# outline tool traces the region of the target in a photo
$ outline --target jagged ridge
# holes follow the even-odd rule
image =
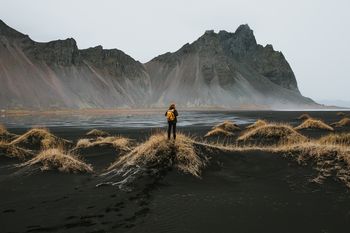
[[[192,44],[187,44],[177,51],[158,56],[145,64],[151,78],[154,89],[153,96],[153,101],[161,105],[167,102],[172,101],[188,105],[213,105],[239,107],[248,104],[282,107],[288,105],[294,107],[300,105],[315,105],[312,100],[304,97],[300,94],[294,74],[288,63],[281,52],[274,51],[271,45],[263,47],[257,43],[252,30],[246,25],[242,25],[233,33],[222,31],[216,34],[213,30],[208,31]]]
[[[74,39],[58,40],[45,43],[39,43],[32,40],[27,36],[16,31],[1,22],[0,27],[0,46],[2,65],[0,69],[1,80],[4,85],[0,85],[0,108],[99,108],[122,107],[137,107],[143,105],[148,98],[150,91],[150,82],[149,77],[142,64],[118,49],[106,50],[99,46],[94,48],[79,50]]]
[[[303,105],[316,105],[313,101],[300,95],[294,74],[281,52],[274,51],[271,45],[263,46],[257,44],[253,32],[248,25],[242,25],[233,33],[208,31],[195,42],[185,45],[175,53],[166,53],[155,58],[146,64],[142,64],[118,49],[105,50],[100,46],[80,50],[73,38],[42,43],[33,41],[27,36],[7,26],[4,22],[0,21],[0,50],[1,54],[0,79],[2,83],[0,90],[0,108],[99,108],[163,106],[173,101],[185,106],[210,106],[241,107],[246,105],[261,106],[286,106],[286,104]]]

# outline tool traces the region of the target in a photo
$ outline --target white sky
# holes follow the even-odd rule
[[[169,51],[173,52],[180,48],[185,43],[194,41],[208,29],[234,31],[241,24],[248,23],[254,31],[258,44],[272,44],[276,50],[282,51],[292,67],[297,79],[299,87],[303,95],[316,99],[329,99],[350,100],[350,0],[217,0],[213,1],[197,0],[83,0],[0,0],[0,18],[10,26],[28,35],[36,41],[46,41],[73,37],[77,42],[79,48],[84,48],[101,45],[105,48],[119,48],[137,60],[145,62],[156,56]]]

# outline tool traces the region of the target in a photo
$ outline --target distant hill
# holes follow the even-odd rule
[[[350,101],[340,100],[318,100],[317,99],[318,103],[330,106],[335,106],[339,107],[350,108]]]
[[[307,107],[314,107],[318,106],[314,101],[301,95],[299,91],[295,77],[291,68],[281,52],[276,52],[271,45],[263,46],[257,44],[253,32],[248,25],[241,25],[234,34],[222,30],[218,33],[208,31],[192,44],[187,44],[174,53],[168,53],[158,56],[144,65],[118,49],[105,50],[100,46],[83,50],[79,50],[74,39],[58,40],[45,43],[35,42],[28,36],[14,30],[0,20],[0,108],[11,109],[60,109],[142,107],[166,106],[172,101],[184,107],[270,108]]]

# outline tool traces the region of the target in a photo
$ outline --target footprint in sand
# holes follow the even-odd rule
[[[17,211],[14,209],[7,209],[2,212],[4,213],[13,213]]]

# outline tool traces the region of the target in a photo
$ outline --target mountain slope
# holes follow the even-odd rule
[[[121,51],[116,49],[110,50],[103,50],[101,46],[83,50],[79,50],[74,39],[60,40],[43,43],[34,42],[29,37],[10,28],[0,20],[0,80],[2,84],[0,88],[0,107],[5,108],[86,108],[135,107],[144,104],[150,94],[150,79],[143,65]]]
[[[248,105],[276,107],[280,108],[291,107],[309,106],[315,104],[311,99],[303,97],[299,92],[294,74],[281,52],[275,52],[270,44],[265,47],[257,44],[252,31],[248,25],[241,25],[234,34],[223,31],[216,33],[208,31],[196,41],[191,44],[187,44],[174,53],[167,53],[157,57],[145,64],[147,70],[151,77],[153,90],[152,95],[152,102],[161,105],[174,101],[182,105],[193,106],[213,105],[218,106],[241,107]]]
[[[166,106],[171,102],[175,102],[184,107],[192,107],[219,106],[235,108],[248,107],[259,108],[263,107],[278,108],[316,106],[312,100],[304,97],[300,94],[294,74],[281,52],[274,51],[271,45],[264,47],[257,44],[252,31],[247,25],[240,26],[235,33],[208,31],[194,43],[185,45],[175,53],[166,53],[155,58],[146,64],[142,64],[121,51],[116,49],[106,50],[99,46],[92,48],[79,50],[74,39],[58,40],[45,43],[35,42],[25,35],[11,28],[0,20],[0,108],[11,109],[64,109],[137,107]]]

